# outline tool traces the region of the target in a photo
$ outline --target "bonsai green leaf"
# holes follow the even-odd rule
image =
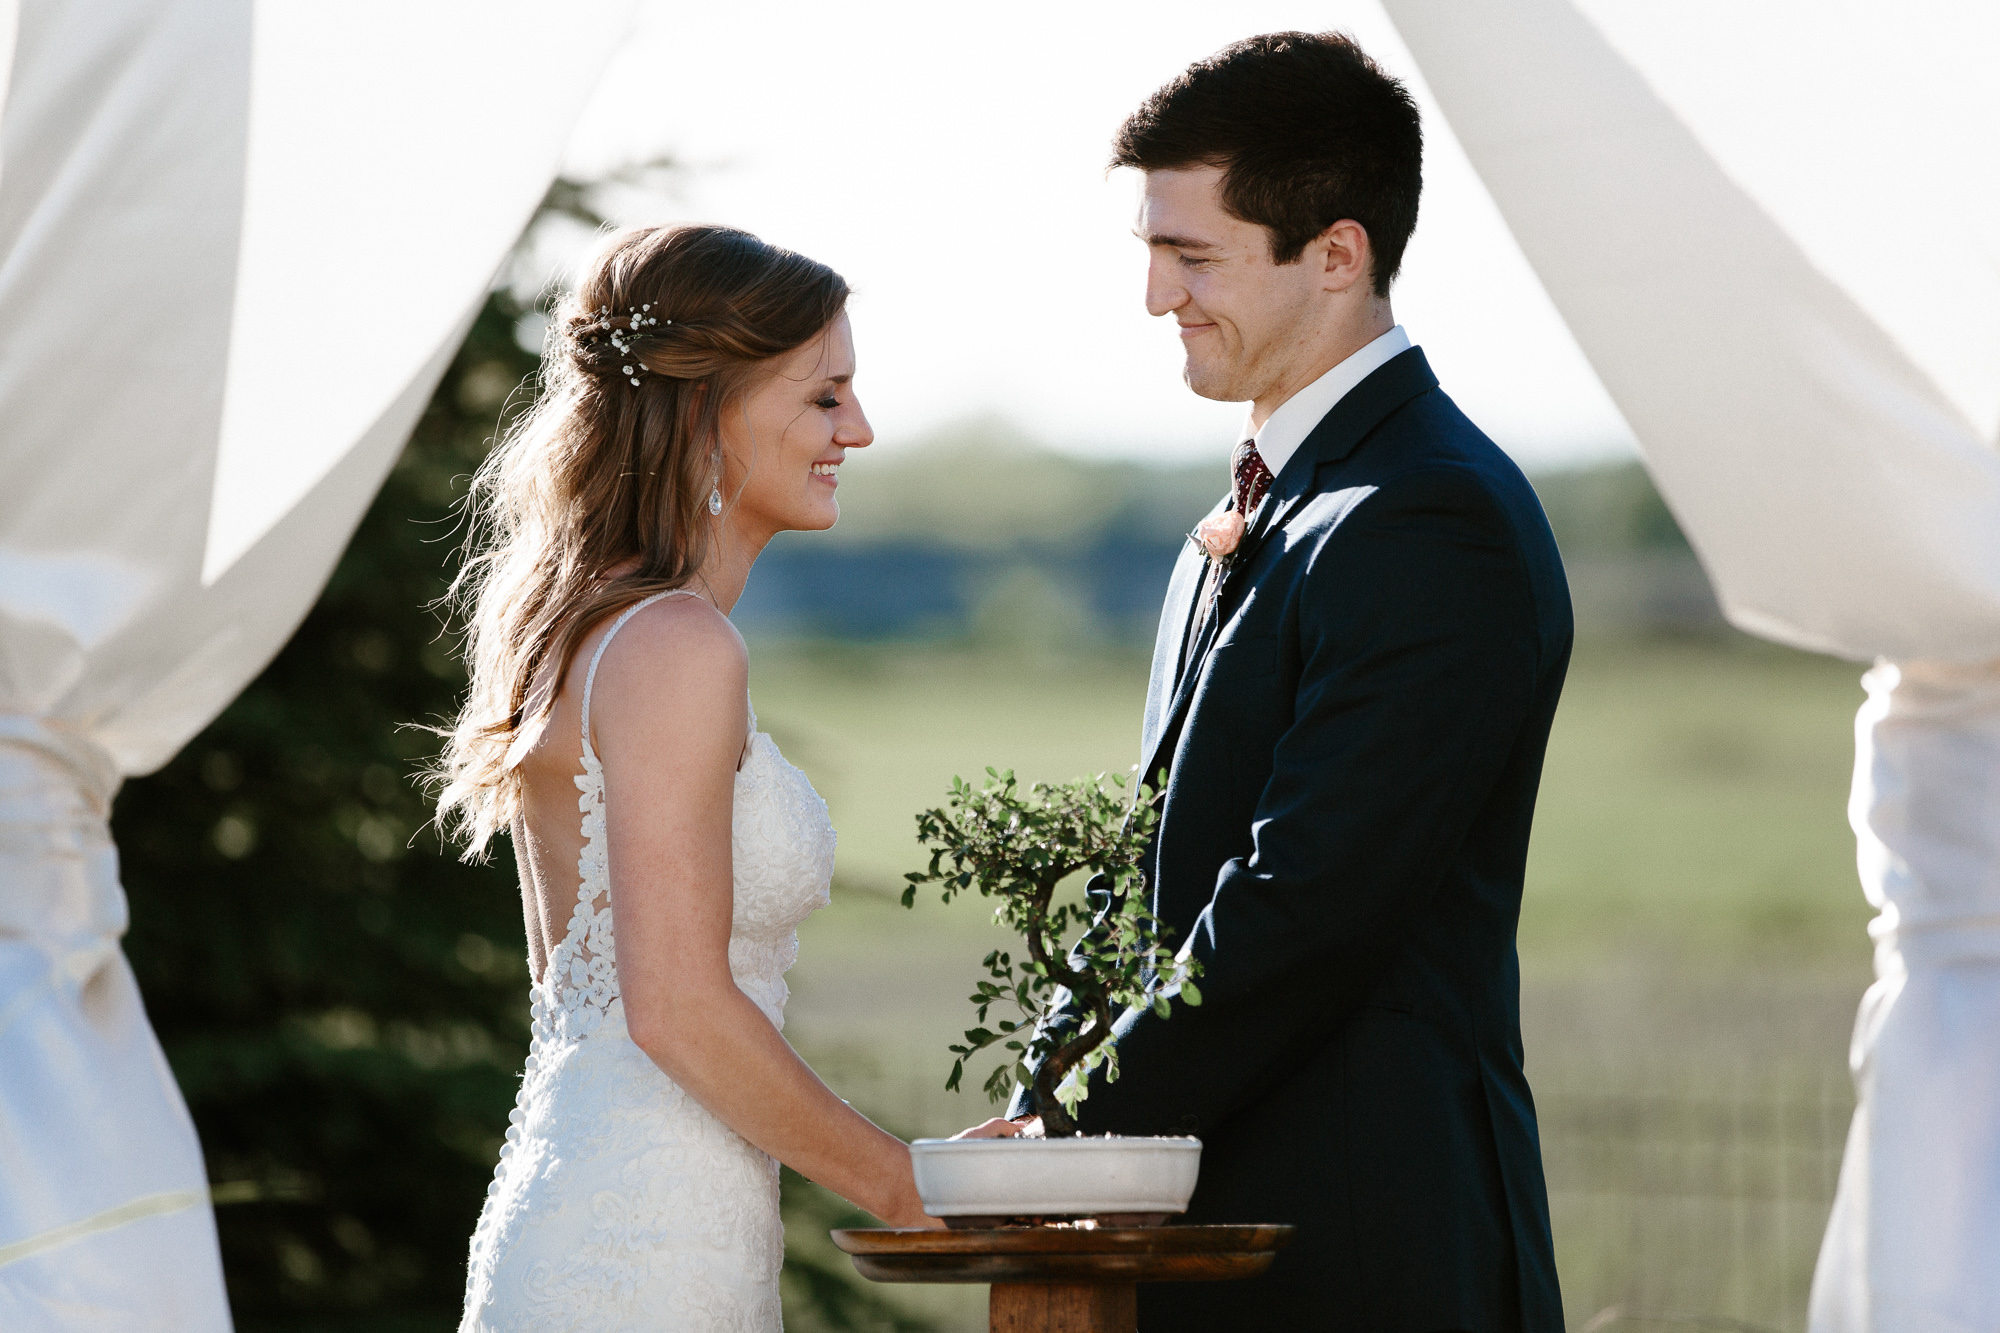
[[[1177,963],[1159,924],[1147,908],[1139,862],[1158,819],[1145,787],[1127,795],[1125,777],[1098,775],[1066,784],[1035,783],[1023,790],[1012,770],[988,769],[988,783],[978,791],[954,777],[946,805],[917,815],[918,837],[929,853],[928,870],[906,877],[911,885],[934,884],[945,901],[969,888],[993,900],[993,918],[1022,939],[1023,958],[995,949],[983,960],[987,976],[968,997],[982,1026],[966,1032],[967,1046],[951,1048],[961,1059],[1014,1035],[1004,1047],[1018,1058],[997,1068],[987,1084],[996,1097],[1012,1087],[1029,1085],[1051,1134],[1075,1133],[1070,1108],[1087,1095],[1090,1071],[1115,1068],[1115,1049],[1107,1043],[1114,1013],[1138,1005],[1169,1013],[1174,983],[1185,983],[1199,969]],[[1058,887],[1077,874],[1099,877],[1087,901],[1056,901]],[[989,1019],[990,1007],[1005,1001],[1019,1010],[1022,1020]],[[1048,1024],[1060,1001],[1071,1018]],[[1070,1086],[1063,1098],[1055,1094],[1061,1082]]]

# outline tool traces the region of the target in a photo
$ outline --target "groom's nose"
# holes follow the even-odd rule
[[[1172,270],[1172,255],[1164,256],[1156,252],[1150,257],[1146,289],[1146,306],[1148,313],[1156,317],[1169,314],[1187,303],[1189,294]]]

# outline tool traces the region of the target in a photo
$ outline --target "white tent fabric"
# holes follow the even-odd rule
[[[1426,82],[1545,286],[1640,441],[1647,462],[1736,625],[1784,643],[1884,663],[1868,676],[1852,807],[1881,978],[1865,999],[1852,1050],[1859,1105],[1815,1282],[1814,1333],[2000,1328],[2000,1321],[2000,837],[2000,233],[2000,83],[1989,76],[2000,10],[1928,0],[1890,8],[1789,0],[1706,0],[1671,6],[1612,0],[1386,0]]]
[[[106,820],[120,779],[162,765],[264,666],[308,609],[552,175],[574,119],[631,17],[624,2],[557,6],[517,0],[0,0],[0,144],[0,850],[0,1325],[10,1330],[226,1329],[228,1322],[201,1150],[119,949],[126,909]]]
[[[1817,1333],[1882,1330],[1969,1332],[2000,1327],[2000,1049],[2000,767],[2000,672],[1990,667],[1908,663],[1880,665],[1863,679],[1870,696],[1857,721],[1857,765],[1850,814],[1859,842],[1863,882],[1880,914],[1870,928],[1877,940],[1877,981],[1863,1002],[1852,1049],[1859,1101],[1812,1296],[1810,1327]]]

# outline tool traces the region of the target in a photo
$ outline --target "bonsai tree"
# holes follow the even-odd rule
[[[902,903],[912,907],[919,886],[938,885],[944,902],[970,889],[995,900],[994,917],[1022,937],[1025,957],[997,949],[983,960],[988,973],[970,997],[980,1024],[966,1031],[945,1086],[957,1091],[968,1059],[996,1044],[1010,1054],[985,1080],[988,1097],[998,1102],[1024,1084],[1032,1088],[1032,1105],[1049,1137],[1076,1136],[1075,1109],[1087,1094],[1089,1074],[1103,1064],[1107,1080],[1117,1077],[1117,1048],[1108,1042],[1115,1016],[1128,1006],[1150,1005],[1166,1018],[1174,993],[1186,1004],[1200,1004],[1198,961],[1176,958],[1145,902],[1139,860],[1158,818],[1148,790],[1141,786],[1130,801],[1122,794],[1123,778],[1091,777],[1060,785],[1034,784],[1023,793],[1012,771],[987,770],[988,783],[980,791],[954,777],[947,805],[917,815],[919,842],[930,849],[929,869],[908,875]],[[1057,901],[1058,885],[1085,871],[1093,876],[1085,898]],[[1071,999],[1071,1013],[1058,1024],[1047,1020],[1065,991]],[[1021,1015],[987,1024],[991,1008],[1009,1005]]]

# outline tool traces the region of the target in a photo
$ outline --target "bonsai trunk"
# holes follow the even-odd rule
[[[1058,1047],[1036,1072],[1033,1084],[1034,1111],[1041,1118],[1045,1134],[1050,1137],[1072,1137],[1080,1134],[1079,1127],[1056,1095],[1056,1090],[1070,1071],[1109,1037],[1111,1026],[1110,1006],[1101,993],[1090,1002],[1090,1025],[1070,1041]]]
[[[1111,1035],[1110,1001],[1104,987],[1091,977],[1055,962],[1053,943],[1045,927],[1047,908],[1057,884],[1071,869],[1065,865],[1048,878],[1037,882],[1031,928],[1023,933],[1031,955],[1046,976],[1068,989],[1078,1002],[1087,1007],[1091,1022],[1073,1038],[1057,1047],[1036,1072],[1032,1086],[1033,1107],[1049,1137],[1078,1137],[1080,1129],[1057,1097],[1056,1090],[1069,1072]]]

